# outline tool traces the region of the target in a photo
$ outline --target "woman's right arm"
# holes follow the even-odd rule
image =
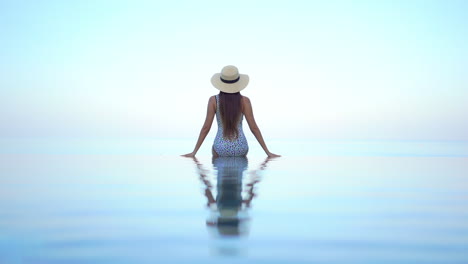
[[[243,111],[248,124],[250,129],[265,152],[269,157],[277,157],[281,156],[270,152],[267,147],[260,130],[257,124],[256,123],[253,113],[252,106],[249,98],[244,96],[243,97]]]

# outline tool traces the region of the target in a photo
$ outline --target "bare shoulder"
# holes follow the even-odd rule
[[[214,95],[210,97],[209,100],[208,104],[212,105],[216,105],[216,96]]]
[[[246,96],[242,96],[242,103],[246,104],[250,104],[250,99]]]
[[[216,96],[214,95],[210,97],[209,100],[208,104],[211,109],[215,110],[216,108]]]
[[[245,114],[249,114],[247,113],[251,112],[251,103],[249,98],[245,96],[242,96],[242,112]]]

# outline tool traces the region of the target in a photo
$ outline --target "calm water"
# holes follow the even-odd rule
[[[426,142],[422,141],[386,142],[319,142],[277,141],[270,144],[271,149],[285,156],[277,159],[267,160],[253,141],[248,159],[238,158],[210,159],[209,143],[205,143],[197,160],[176,156],[192,149],[194,141],[129,140],[125,141],[99,140],[22,140],[2,139],[0,143],[0,263],[266,263],[468,263],[468,142]]]

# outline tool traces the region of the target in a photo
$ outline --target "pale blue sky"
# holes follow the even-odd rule
[[[0,1],[0,101],[0,136],[30,136],[91,137],[97,136],[166,137],[196,137],[203,121],[208,97],[218,92],[209,83],[211,75],[227,64],[235,64],[242,72],[250,75],[251,82],[243,94],[251,97],[258,122],[266,138],[352,139],[401,139],[468,140],[468,75],[466,71],[468,60],[468,1],[169,1],[43,1]]]

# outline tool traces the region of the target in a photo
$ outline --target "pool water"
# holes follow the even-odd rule
[[[189,151],[194,141],[143,140],[107,141],[34,140],[1,140],[0,162],[0,263],[252,263],[468,263],[468,142],[368,142],[282,141],[272,142],[269,147],[284,156],[269,160],[253,142],[248,158],[210,158],[209,144],[204,145],[196,159],[177,156]]]

